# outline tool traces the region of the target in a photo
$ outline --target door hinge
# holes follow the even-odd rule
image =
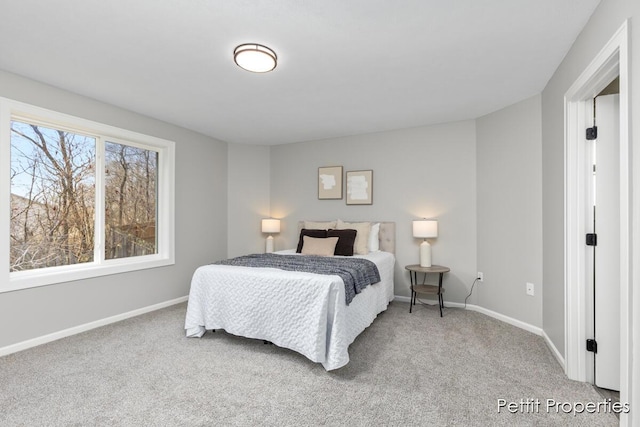
[[[597,139],[597,127],[595,126],[586,129],[586,139],[589,140],[593,140]]]
[[[589,233],[587,234],[586,235],[586,245],[589,246],[597,246],[597,234],[593,233]]]
[[[586,350],[590,352],[597,353],[597,341],[596,343],[595,339],[587,339],[586,342]]]

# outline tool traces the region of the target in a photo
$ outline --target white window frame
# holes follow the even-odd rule
[[[0,275],[0,293],[144,269],[161,267],[175,264],[175,142],[103,124],[0,97],[0,207]],[[94,261],[85,263],[13,272],[9,272],[10,260],[10,210],[11,182],[10,178],[11,164],[11,128],[10,124],[12,120],[34,121],[54,128],[96,137],[96,195],[96,222],[94,248]],[[106,141],[118,143],[158,152],[157,200],[157,254],[104,260],[104,145]]]

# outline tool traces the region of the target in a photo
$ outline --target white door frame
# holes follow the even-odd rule
[[[589,231],[585,213],[587,193],[587,180],[590,175],[587,170],[585,137],[587,100],[592,99],[619,74],[620,80],[620,248],[620,337],[621,341],[620,386],[621,402],[629,402],[631,367],[633,360],[631,356],[631,309],[632,305],[630,252],[630,191],[631,187],[629,163],[631,158],[629,139],[629,61],[628,44],[629,34],[628,21],[625,22],[565,94],[565,253],[565,373],[571,380],[586,381],[592,379],[591,366],[588,362],[589,357],[585,349],[586,341],[587,321],[590,315],[587,311],[587,248],[585,244],[585,234]],[[628,414],[621,414],[621,426],[629,422]]]

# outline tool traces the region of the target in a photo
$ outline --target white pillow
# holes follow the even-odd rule
[[[325,230],[332,229],[336,227],[336,221],[324,221],[320,222],[312,221],[304,221],[304,227],[302,228],[309,229],[314,229]]]
[[[376,223],[371,226],[371,229],[369,237],[368,248],[370,252],[375,252],[380,250],[379,247],[379,239],[380,223]]]
[[[335,251],[335,250],[339,237],[316,238],[304,235],[303,238],[303,246],[300,252],[304,255],[333,256]]]
[[[369,253],[368,245],[369,243],[369,237],[371,229],[371,222],[344,222],[338,218],[336,228],[339,229],[355,229],[357,232],[355,241],[354,246],[354,254],[365,255]]]

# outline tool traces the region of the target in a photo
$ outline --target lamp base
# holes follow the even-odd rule
[[[274,240],[273,236],[269,235],[266,240],[265,254],[266,253],[270,253],[274,252]]]
[[[420,248],[420,266],[423,267],[430,267],[432,266],[431,259],[431,246],[426,239],[421,243]]]

